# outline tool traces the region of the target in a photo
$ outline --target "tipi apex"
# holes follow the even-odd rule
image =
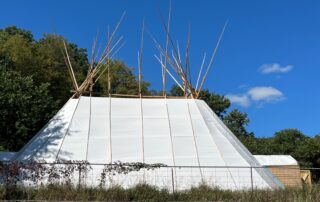
[[[141,94],[140,84],[141,80],[143,36],[139,54],[139,92],[135,95],[111,95],[110,72],[110,60],[117,51],[123,37],[115,40],[115,35],[124,17],[123,13],[113,32],[108,34],[108,41],[98,61],[95,52],[97,40],[94,40],[92,60],[87,77],[80,86],[78,86],[64,41],[65,60],[74,86],[74,95],[37,135],[23,148],[13,158],[20,161],[31,160],[42,160],[49,162],[75,160],[79,161],[86,160],[92,165],[93,170],[87,181],[88,184],[97,185],[102,164],[109,164],[116,161],[129,162],[160,163],[168,165],[160,169],[115,176],[112,182],[127,187],[143,181],[156,186],[170,188],[172,182],[170,176],[174,177],[176,189],[183,189],[195,186],[201,183],[226,189],[244,189],[249,188],[253,185],[258,188],[277,188],[282,186],[271,173],[260,165],[251,154],[222,122],[204,101],[197,99],[212,63],[223,33],[224,27],[206,70],[204,76],[200,79],[204,61],[201,68],[195,89],[191,82],[189,62],[189,37],[187,42],[185,67],[183,68],[179,48],[175,47],[170,34],[170,13],[166,29],[166,43],[164,48],[151,36],[160,52],[158,59],[161,64],[164,90],[163,96],[149,98]],[[92,88],[96,82],[105,72],[109,78],[108,83],[108,97],[91,97]],[[185,98],[191,99],[180,99],[167,97],[165,90],[167,73],[183,91]],[[183,84],[167,68],[168,63]],[[173,51],[172,56],[168,54],[170,44]],[[142,31],[144,34],[144,25]],[[122,96],[127,98],[118,98]]]

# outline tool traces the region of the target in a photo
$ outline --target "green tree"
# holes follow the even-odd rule
[[[88,65],[87,53],[85,49],[78,48],[76,44],[70,43],[61,36],[50,34],[46,34],[38,41],[34,40],[31,32],[26,30],[20,29],[16,27],[8,27],[0,30],[0,64],[2,68],[8,69],[20,72],[22,76],[28,76],[32,75],[34,83],[38,85],[45,83],[50,83],[49,90],[55,100],[59,101],[61,106],[72,94],[70,91],[72,87],[71,82],[65,62],[63,54],[63,47],[62,40],[66,41],[67,47],[72,65],[76,74],[76,78],[80,84],[82,82],[87,73]]]
[[[175,84],[171,86],[170,90],[169,95],[174,96],[183,96],[184,94],[180,87],[176,84]]]
[[[35,57],[36,53],[35,42],[33,36],[31,32],[23,29],[20,29],[14,26],[0,29],[0,62],[1,68],[9,69],[21,72],[24,75],[33,75],[37,78],[42,77],[39,71],[37,58]]]
[[[0,63],[6,65],[1,67],[4,68],[9,68],[13,70],[19,71],[29,75],[31,74],[35,74],[36,66],[36,60],[33,59],[33,55],[35,54],[34,44],[21,36],[22,35],[16,35],[12,36],[10,35],[7,37],[2,37],[6,40],[1,40],[0,47],[1,62]],[[5,34],[0,32],[0,35]]]
[[[257,146],[255,138],[253,133],[252,132],[248,132],[246,128],[250,122],[250,121],[247,114],[236,109],[234,109],[224,117],[223,121],[225,124],[242,143],[253,153],[257,151]]]
[[[320,135],[318,135],[312,138],[307,138],[304,142],[303,144],[296,148],[297,149],[296,156],[298,156],[299,160],[299,162],[302,166],[311,167],[320,167]]]
[[[27,30],[21,29],[15,26],[9,26],[3,29],[0,29],[0,42],[1,42],[5,41],[12,36],[19,36],[25,39],[30,42],[34,41],[33,34],[32,36],[32,32]]]
[[[207,89],[201,90],[199,98],[205,101],[212,110],[222,119],[225,114],[227,110],[230,106],[230,102],[229,99],[221,95],[214,93],[211,92]]]
[[[256,136],[255,140],[255,144],[256,144],[255,150],[252,151],[250,150],[253,154],[264,155],[270,155],[275,154],[275,147],[276,147],[273,141],[273,137],[267,137],[257,138]]]
[[[121,94],[138,95],[139,89],[139,83],[137,78],[134,74],[132,69],[122,62],[118,60],[112,60],[110,66],[110,75],[111,93],[114,94]],[[106,70],[104,73],[97,82],[96,86],[94,88],[95,91],[100,92],[104,94],[108,94],[108,73]],[[141,90],[143,95],[150,95],[151,93],[148,89],[149,85],[151,84],[145,81],[141,81]]]
[[[0,67],[0,144],[3,149],[16,151],[22,147],[46,122],[53,114],[56,107],[56,104],[50,95],[48,90],[49,84],[44,83],[40,85],[36,85],[33,81],[32,77],[23,77],[20,73],[10,70],[6,70]]]
[[[226,125],[237,137],[241,137],[241,136],[245,137],[250,135],[252,133],[247,132],[246,127],[249,123],[250,121],[247,114],[239,111],[240,110],[234,109],[224,117],[224,120],[223,120]]]
[[[285,129],[275,133],[273,140],[273,142],[276,146],[276,148],[275,152],[276,152],[279,154],[289,154],[295,156],[297,147],[298,147],[305,143],[305,142],[307,138],[303,133],[296,129]]]
[[[66,41],[71,63],[73,67],[77,81],[79,86],[83,80],[87,73],[89,67],[86,50],[82,48],[78,48],[77,44],[69,43],[61,36],[49,34],[45,34],[36,44],[37,49],[38,67],[39,71],[46,71],[39,82],[47,82],[51,84],[49,89],[52,96],[62,104],[66,102],[67,98],[68,100],[72,94],[70,91],[72,88],[72,83],[70,79],[69,74],[65,62],[62,50],[63,46],[62,41]]]

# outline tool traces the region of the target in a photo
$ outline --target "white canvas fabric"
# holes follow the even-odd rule
[[[9,161],[15,157],[16,153],[17,152],[0,152],[0,161]]]
[[[290,155],[254,155],[254,156],[261,165],[268,166],[289,166],[293,165],[295,166],[299,165],[297,161]]]
[[[242,189],[249,188],[253,185],[258,188],[275,188],[281,186],[271,173],[263,168],[255,168],[262,166],[223,123],[208,106],[204,101],[193,99],[162,99],[128,98],[90,97],[82,96],[77,99],[70,99],[56,115],[16,156],[16,160],[26,160],[31,159],[52,162],[59,160],[70,160],[87,161],[91,164],[109,164],[117,161],[126,162],[161,163],[170,167],[155,170],[141,171],[124,175],[114,176],[112,182],[127,187],[143,181],[159,187],[171,188],[173,182],[176,189],[185,189],[202,183],[227,189]],[[88,184],[97,185],[102,165],[93,166]]]

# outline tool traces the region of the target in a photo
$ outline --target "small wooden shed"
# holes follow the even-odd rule
[[[273,174],[275,176],[280,180],[285,187],[292,187],[301,188],[302,186],[300,171],[300,167],[298,163],[292,156],[288,155],[254,155],[254,156],[262,166],[266,166]]]

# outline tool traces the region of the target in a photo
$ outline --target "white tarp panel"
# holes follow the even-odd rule
[[[13,157],[15,157],[17,153],[15,152],[0,152],[0,161],[9,161],[13,159],[15,158]]]
[[[226,166],[249,166],[257,167],[261,166],[258,162],[246,148],[242,144],[213,112],[204,101],[197,100],[196,102],[201,113],[202,114],[209,129],[211,129],[211,134],[214,138],[222,157],[226,164]],[[259,187],[266,187],[270,186],[272,187],[283,186],[270,177],[274,176],[266,169],[262,169],[256,168],[251,172],[250,170],[250,177],[252,174],[259,183]],[[238,180],[234,180],[237,173],[229,169],[228,170],[230,174],[236,185],[237,181]],[[244,176],[237,177],[240,179]],[[241,184],[244,186],[246,184]]]
[[[57,159],[60,160],[77,160],[81,159],[84,160],[86,159],[87,147],[89,131],[89,123],[91,116],[91,97],[80,97],[78,105],[72,120],[69,128],[66,134],[60,149],[59,148],[59,153]]]
[[[159,100],[145,99],[147,100],[142,100],[143,112],[143,124],[144,146],[144,154],[146,163],[159,163],[159,161],[164,164],[169,165],[174,165],[173,158],[171,137],[170,136],[170,128],[169,121],[167,113],[166,103]]]
[[[200,166],[209,166],[215,164],[213,165],[220,166],[226,166],[225,162],[223,161],[222,156],[220,153],[214,140],[210,133],[210,131],[207,126],[194,100],[192,100],[188,102],[188,103],[190,114],[192,114],[191,119],[195,137],[195,141],[197,146],[198,153],[200,164]]]
[[[111,132],[112,154],[112,161],[133,162],[143,162],[142,130],[141,107],[140,99],[130,99],[112,98],[111,101]]]
[[[78,99],[70,99],[61,109],[29,142],[26,146],[21,149],[17,156],[17,160],[26,160],[30,158],[41,160],[45,160],[48,162],[54,161],[58,153],[59,148],[58,146],[63,140],[66,132],[68,128],[78,103]]]
[[[292,156],[288,155],[254,155],[254,156],[258,161],[261,165],[268,166],[281,166],[294,165],[298,165],[298,163]]]
[[[111,163],[111,156],[110,135],[110,126],[109,107],[110,109],[109,103],[110,99],[99,98],[91,99],[91,110],[90,129],[87,155],[86,160],[95,163]]]
[[[191,99],[149,99],[127,98],[91,97],[82,96],[78,99],[70,99],[67,103],[57,114],[17,155],[17,160],[23,160],[31,158],[42,159],[50,162],[56,160],[67,160],[88,161],[94,169],[87,176],[87,184],[97,185],[103,166],[93,164],[107,164],[118,161],[127,162],[161,163],[170,167],[153,170],[142,171],[112,176],[112,184],[118,184],[127,187],[143,181],[159,187],[171,189],[174,183],[175,189],[185,189],[202,183],[227,189],[246,189],[251,187],[251,175],[256,188],[273,188],[279,186],[268,171],[262,168],[249,168],[253,167],[260,167],[259,163],[213,112],[204,101]]]
[[[204,120],[208,127],[212,136],[215,141],[219,151],[227,166],[249,166],[248,162],[244,159],[244,157],[239,154],[234,146],[230,143],[226,137],[227,134],[222,134],[226,132],[222,130],[220,124],[218,124],[216,119],[215,117],[211,115],[210,111],[207,110],[203,104],[204,103],[198,103],[199,109],[203,115]]]

